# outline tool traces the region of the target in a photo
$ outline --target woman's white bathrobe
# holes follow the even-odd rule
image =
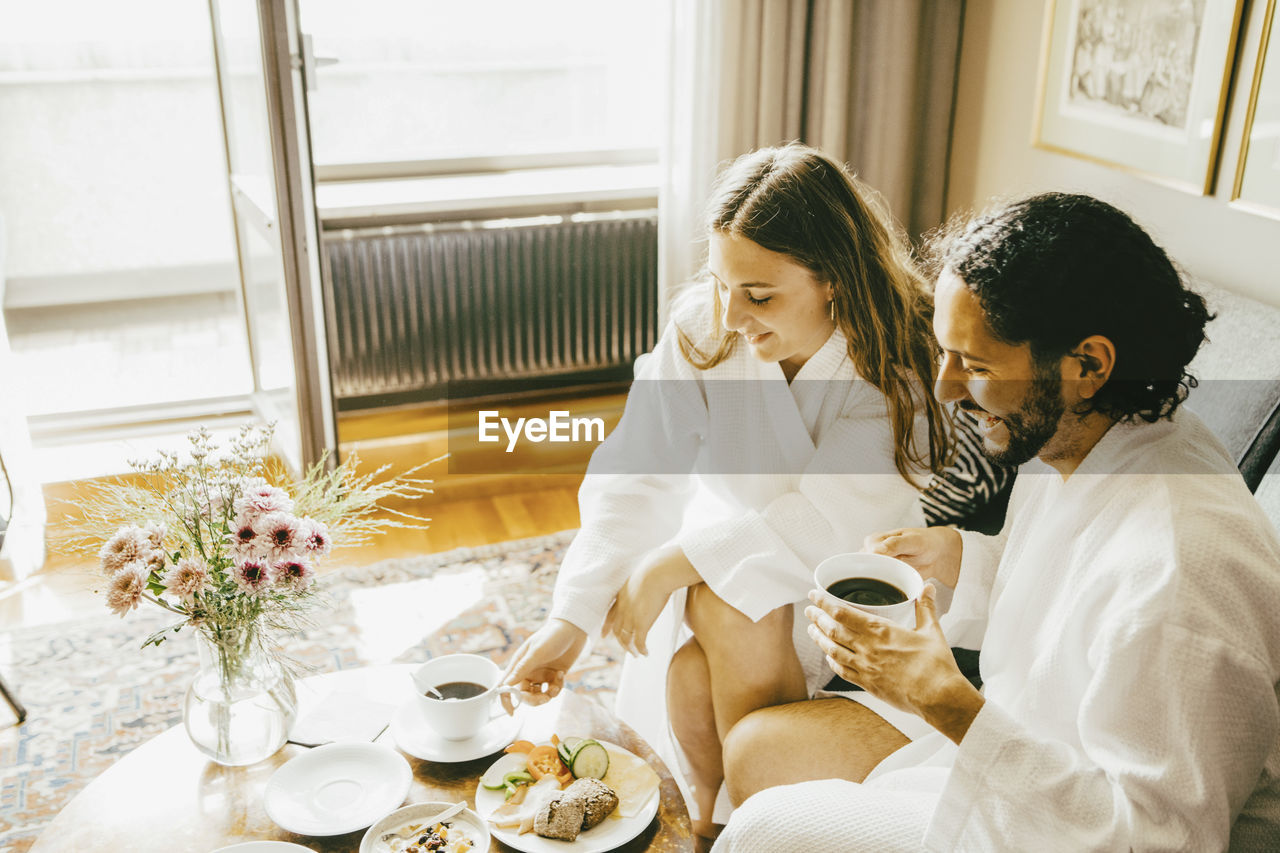
[[[1280,850],[1280,542],[1220,443],[1192,413],[1181,409],[1173,422],[1114,425],[1067,481],[1039,461],[1024,466],[1016,481],[1004,533],[994,538],[965,532],[961,576],[942,626],[951,644],[980,648],[986,703],[958,747],[935,731],[882,761],[863,785],[825,780],[768,790],[741,806],[715,849],[739,853],[774,850],[782,837],[804,850],[1125,851]]]
[[[755,621],[780,606],[805,600],[816,564],[831,554],[859,550],[867,533],[924,522],[917,490],[896,472],[885,397],[869,383],[856,379],[844,336],[837,330],[788,385],[779,364],[758,361],[742,343],[726,361],[704,372],[691,365],[679,351],[674,328],[669,326],[640,368],[620,423],[594,454],[579,496],[582,524],[560,567],[551,614],[596,635],[615,597],[639,561],[656,548],[674,540],[716,594]],[[680,639],[683,592],[660,617],[648,639],[649,658],[626,660],[618,697],[618,712],[673,765],[665,708],[665,672]],[[797,646],[812,691],[832,677],[816,647],[797,625]],[[687,305],[675,318],[697,340],[707,330],[696,305]]]

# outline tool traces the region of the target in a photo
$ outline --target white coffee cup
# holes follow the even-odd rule
[[[828,601],[876,615],[909,628],[916,628],[915,605],[923,590],[924,583],[919,573],[907,563],[886,555],[858,552],[834,555],[822,561],[815,570],[814,580],[817,587]],[[853,603],[839,598],[828,592],[828,588],[838,581],[852,578],[869,578],[891,584],[907,595],[906,600],[897,604],[876,606]]]
[[[434,731],[447,740],[466,740],[479,734],[484,727],[505,713],[498,701],[502,671],[494,662],[482,656],[469,654],[453,654],[431,659],[412,671],[412,676],[416,697],[415,702],[423,719]],[[427,688],[438,688],[460,682],[483,686],[483,691],[467,698],[449,698],[441,699],[427,693]]]

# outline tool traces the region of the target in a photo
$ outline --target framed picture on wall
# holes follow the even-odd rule
[[[1211,191],[1234,49],[1244,0],[1052,0],[1047,13],[1034,141],[1037,146],[1122,169],[1199,195]]]
[[[1275,35],[1277,0],[1268,0],[1260,46],[1250,92],[1240,153],[1237,164],[1232,200],[1239,207],[1280,219],[1280,35]]]

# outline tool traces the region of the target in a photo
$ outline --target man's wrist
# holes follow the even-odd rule
[[[951,547],[955,547],[956,557],[953,563],[948,562],[946,572],[939,573],[948,576],[934,578],[954,590],[958,584],[963,562],[963,553],[964,539],[959,529],[949,526],[941,529],[947,530],[952,541],[948,545],[948,551]]]
[[[985,697],[965,678],[958,674],[950,680],[919,711],[919,715],[937,730],[956,743],[960,743],[985,703]]]

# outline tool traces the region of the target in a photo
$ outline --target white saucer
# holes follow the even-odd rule
[[[211,853],[316,853],[311,848],[288,842],[268,840],[259,840],[240,843],[225,847],[219,848]]]
[[[438,763],[455,763],[475,760],[495,753],[515,740],[523,723],[523,707],[518,707],[513,716],[502,715],[488,724],[474,737],[464,740],[447,740],[431,729],[415,707],[416,699],[401,705],[390,724],[393,737],[401,750],[417,758]]]
[[[298,755],[280,767],[269,779],[264,792],[264,807],[269,817],[281,828],[300,835],[317,836],[339,835],[366,828],[403,803],[411,786],[412,772],[407,761],[390,747],[373,743],[335,743],[318,747]]]

